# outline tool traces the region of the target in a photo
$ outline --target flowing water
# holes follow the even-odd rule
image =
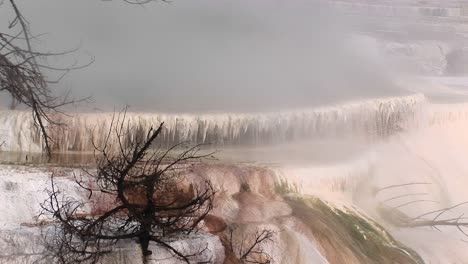
[[[115,113],[82,113],[76,114],[72,117],[57,117],[55,121],[66,124],[65,129],[53,129],[52,134],[55,139],[54,149],[60,152],[76,151],[81,152],[89,152],[93,150],[93,141],[98,145],[102,145],[105,141],[111,123],[123,120],[134,128],[127,136],[130,139],[145,136],[149,129],[164,122],[164,127],[157,143],[166,147],[182,142],[187,142],[191,144],[210,144],[214,146],[255,146],[268,145],[306,140],[333,138],[348,138],[368,140],[373,140],[391,135],[414,121],[415,116],[426,99],[421,95],[413,96],[364,100],[335,106],[307,109],[300,109],[282,112],[237,114],[232,113],[204,114],[170,114],[148,113]],[[31,116],[26,112],[0,111],[0,135],[4,141],[2,149],[7,151],[30,152],[40,152],[42,148],[42,141],[38,131],[35,127]]]

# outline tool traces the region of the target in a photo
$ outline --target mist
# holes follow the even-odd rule
[[[399,95],[404,92],[393,83],[393,76],[381,60],[359,42],[348,27],[349,19],[314,2],[302,1],[221,1],[207,0],[197,1],[179,0],[168,3],[158,3],[142,6],[134,6],[116,1],[97,1],[93,0],[73,1],[46,0],[41,2],[29,0],[20,3],[31,25],[32,31],[37,34],[46,33],[33,43],[38,50],[57,51],[80,48],[65,58],[59,58],[47,61],[51,65],[85,64],[91,60],[96,59],[89,67],[71,72],[56,88],[60,92],[71,91],[74,98],[93,97],[93,103],[79,105],[80,110],[110,110],[128,105],[135,111],[168,112],[238,112],[269,111],[287,108],[302,108],[363,98]]]

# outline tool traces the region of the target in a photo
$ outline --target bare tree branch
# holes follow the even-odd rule
[[[268,264],[272,262],[272,258],[262,247],[268,242],[272,242],[275,234],[272,230],[267,229],[257,230],[254,235],[241,236],[241,238],[236,240],[234,237],[235,228],[230,227],[228,233],[228,242],[230,249],[235,255],[238,261],[244,264],[249,263],[264,264]]]
[[[64,125],[53,119],[53,114],[62,113],[60,107],[77,102],[69,99],[68,95],[60,96],[53,95],[52,91],[49,84],[61,80],[65,74],[72,70],[88,66],[92,61],[83,65],[60,68],[48,66],[40,63],[40,61],[50,56],[64,55],[74,51],[70,51],[54,53],[35,52],[31,43],[35,36],[31,34],[28,22],[22,13],[15,0],[7,0],[14,14],[14,18],[9,24],[8,28],[17,33],[11,34],[4,32],[0,32],[0,92],[6,92],[11,96],[12,100],[10,107],[13,109],[21,104],[31,109],[34,122],[38,131],[42,136],[42,142],[44,151],[50,156],[53,148],[53,140],[49,134],[49,130],[56,126]],[[43,69],[63,72],[57,80],[51,81],[44,74]]]
[[[468,218],[464,217],[464,213],[456,213],[455,218],[452,214],[455,214],[454,209],[468,204],[468,202],[464,202],[456,204],[455,205],[431,211],[412,217],[408,216],[400,210],[402,207],[424,202],[438,203],[437,201],[424,199],[410,200],[395,206],[390,206],[386,204],[387,202],[420,195],[426,195],[429,193],[406,193],[389,198],[380,203],[379,210],[383,217],[390,221],[393,224],[397,226],[414,228],[417,227],[429,227],[441,231],[441,227],[454,227],[464,236],[468,237],[468,233],[464,230],[468,227]],[[377,195],[380,191],[392,188],[396,188],[413,185],[430,184],[428,183],[409,183],[405,184],[393,185],[379,189],[375,193]],[[450,213],[452,216],[445,216]]]

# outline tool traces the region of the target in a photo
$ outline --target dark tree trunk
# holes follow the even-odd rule
[[[143,235],[140,235],[139,240],[142,251],[144,257],[148,256],[152,254],[152,251],[147,248],[149,248],[149,244],[151,237],[149,232],[146,231],[141,234]]]

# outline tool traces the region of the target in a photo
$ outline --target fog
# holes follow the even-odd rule
[[[347,26],[349,22],[337,13],[333,13],[313,1],[261,1],[203,0],[199,1],[179,0],[168,3],[159,2],[142,6],[129,5],[121,1],[108,1],[86,0],[74,1],[44,0],[40,1],[24,0],[20,4],[35,34],[47,33],[34,42],[36,49],[51,51],[58,51],[74,48],[80,49],[64,58],[49,59],[48,64],[64,66],[72,63],[85,64],[94,58],[94,63],[87,68],[71,72],[56,88],[60,91],[70,90],[75,98],[92,96],[94,103],[81,105],[81,109],[111,110],[129,104],[132,110],[184,112],[203,111],[265,111],[312,106],[365,97],[377,97],[402,93],[392,82],[392,77],[379,59],[357,41]],[[7,8],[2,8],[0,15],[7,15]]]

